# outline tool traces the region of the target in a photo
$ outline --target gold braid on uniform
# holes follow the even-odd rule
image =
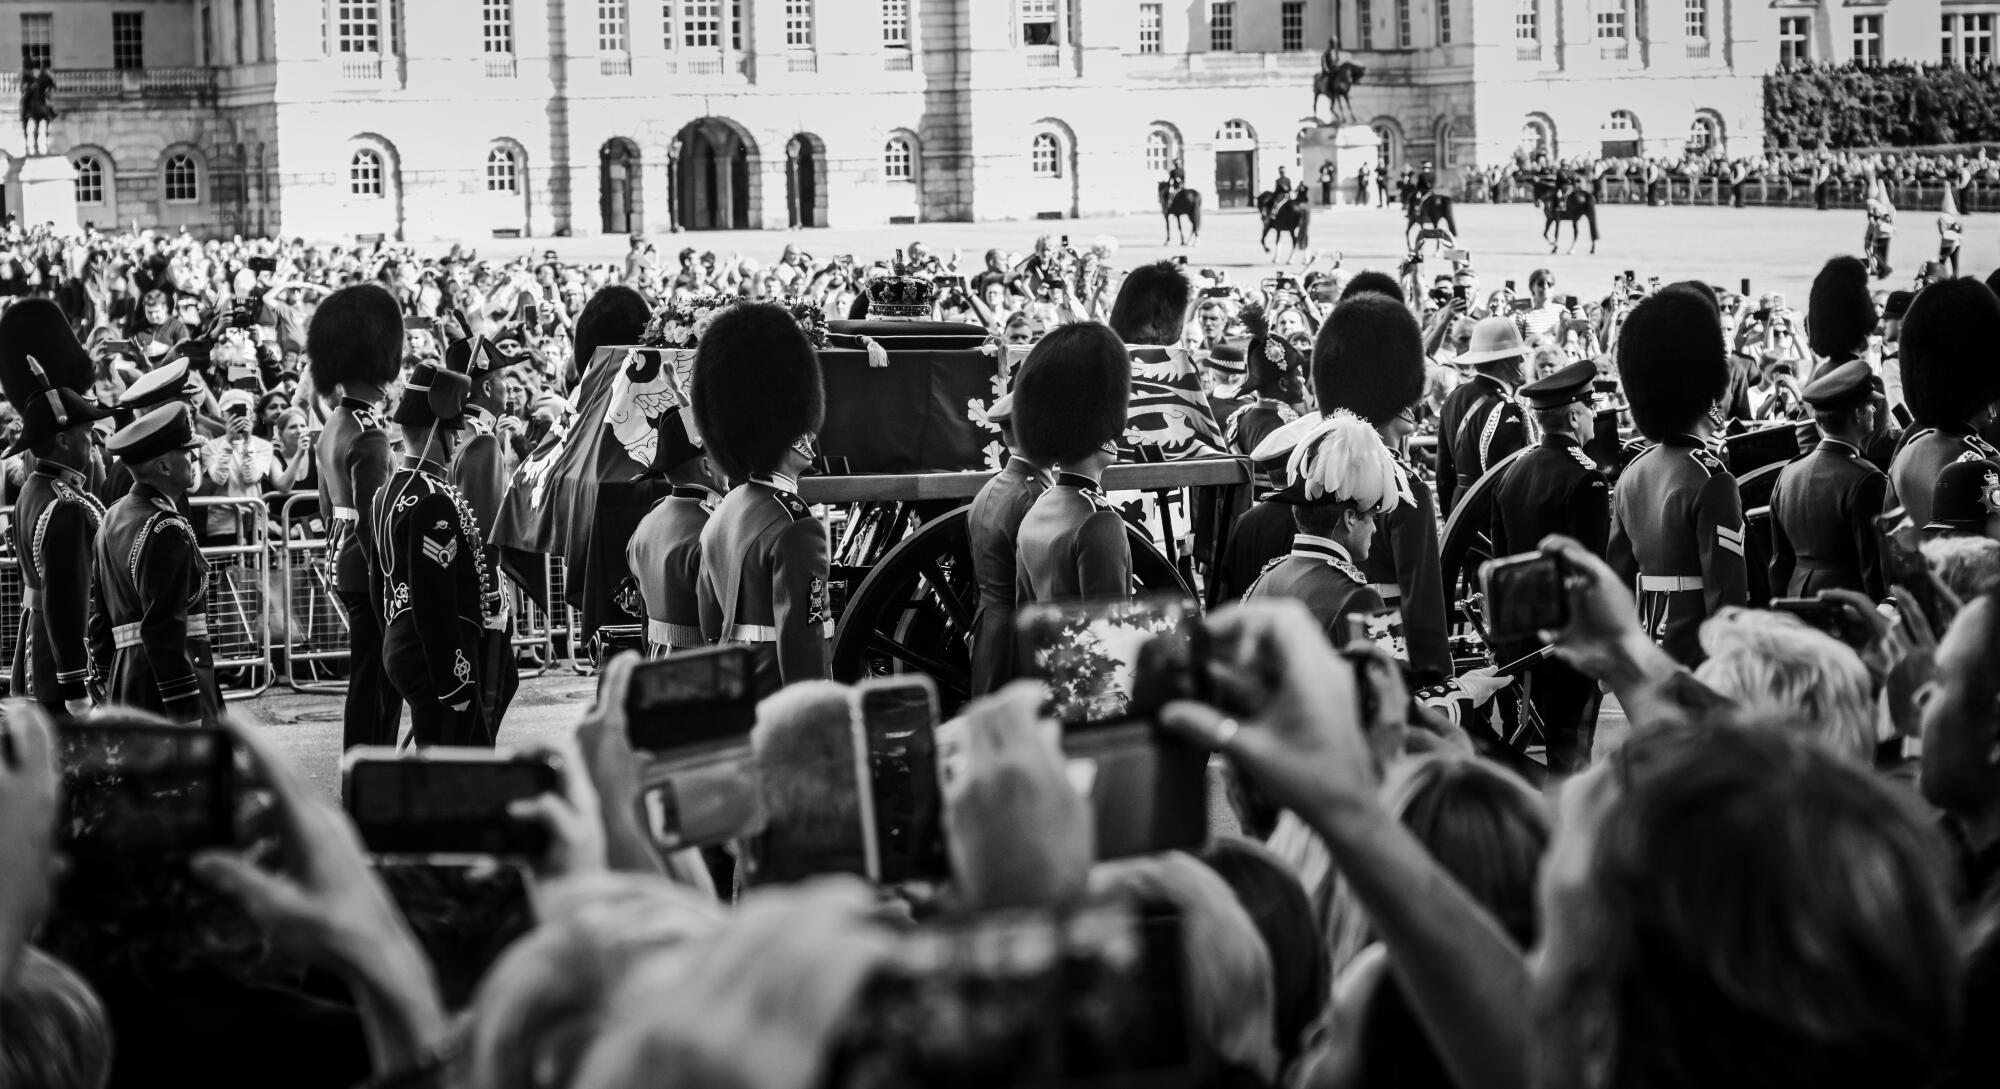
[[[484,556],[484,543],[468,504],[457,487],[432,476],[434,483],[452,502],[459,517],[460,527],[471,551],[482,596],[482,615],[487,617],[496,616],[500,591],[496,581],[489,573]]]
[[[32,539],[31,556],[37,575],[45,573],[44,546],[45,538],[51,519],[58,506],[65,502],[75,503],[83,508],[93,536],[101,526],[105,513],[105,507],[94,496],[76,490],[60,480],[50,478],[57,501],[47,505],[38,519]]]

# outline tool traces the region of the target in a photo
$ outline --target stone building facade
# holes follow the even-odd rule
[[[1760,78],[1806,18],[1820,57],[1833,56],[1853,0],[750,0],[0,0],[0,56],[48,60],[60,85],[52,141],[79,165],[80,218],[223,234],[277,232],[315,237],[451,238],[1033,218],[1148,210],[1169,161],[1178,155],[1212,207],[1244,204],[1282,169],[1299,181],[1299,134],[1332,118],[1311,84],[1329,38],[1368,71],[1353,94],[1354,121],[1372,128],[1391,167],[1431,159],[1443,170],[1504,159],[1526,143],[1562,154],[1677,154],[1692,141],[1737,156],[1762,144]],[[1887,0],[1866,7],[1890,21],[1880,38],[1910,56],[1925,43],[1904,23],[1928,17],[1934,57],[1939,13],[1978,7],[1945,0]],[[6,126],[0,152],[19,154],[19,133]]]

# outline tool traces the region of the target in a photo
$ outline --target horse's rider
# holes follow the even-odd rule
[[[1170,200],[1179,194],[1185,186],[1185,174],[1184,161],[1180,156],[1176,156],[1172,161],[1167,173],[1167,180]]]

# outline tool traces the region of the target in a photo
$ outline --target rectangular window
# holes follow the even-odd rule
[[[1515,37],[1518,44],[1539,43],[1539,19],[1538,0],[1520,0],[1515,17]]]
[[[378,54],[382,53],[381,8],[380,0],[340,0],[336,7],[338,51],[343,54]]]
[[[1235,6],[1234,0],[1211,0],[1210,11],[1210,50],[1216,52],[1227,52],[1235,50],[1234,26]]]
[[[1685,0],[1684,15],[1684,39],[1705,41],[1708,37],[1708,0]]]
[[[787,49],[810,51],[814,45],[813,0],[785,0],[785,32]]]
[[[1942,17],[1941,58],[1945,62],[1968,66],[1990,62],[1992,58],[1993,18],[1992,14],[1971,14],[1955,15],[1947,14]]]
[[[1162,50],[1163,4],[1159,3],[1141,3],[1139,9],[1139,22],[1138,51],[1143,54],[1160,54]]]
[[[1412,29],[1411,6],[1410,0],[1396,0],[1397,38],[1397,48],[1402,49],[1408,49],[1412,47]]]
[[[514,52],[512,0],[482,0],[482,49],[485,54],[509,55]]]
[[[623,53],[629,51],[627,8],[626,0],[598,0],[597,11],[598,49],[599,53]]]
[[[732,51],[741,52],[743,48],[743,35],[745,24],[743,8],[743,0],[731,0],[730,9],[730,47]]]
[[[885,48],[906,49],[910,48],[909,31],[909,21],[910,5],[909,0],[882,0],[882,39]]]
[[[1779,18],[1779,29],[1780,65],[1787,65],[1805,63],[1811,59],[1810,38],[1810,17],[1793,16]]]
[[[1613,40],[1623,42],[1627,36],[1627,16],[1625,0],[1596,0],[1596,9],[1594,13],[1594,37],[1601,41]]]
[[[1852,17],[1851,57],[1855,62],[1872,64],[1881,62],[1882,15],[1863,15]]]
[[[682,31],[683,47],[689,49],[719,49],[721,44],[720,31],[721,8],[719,0],[687,0],[683,7]]]
[[[1372,11],[1372,0],[1356,0],[1356,11],[1358,47],[1363,50],[1372,50],[1374,46]]]
[[[1057,44],[1058,7],[1057,0],[1021,0],[1019,7],[1021,26],[1021,43],[1027,46],[1053,46]]]
[[[114,12],[112,16],[112,39],[114,67],[120,70],[136,70],[144,68],[143,12]]]
[[[1305,16],[1303,0],[1287,0],[1282,4],[1280,14],[1281,50],[1287,52],[1296,52],[1303,51],[1305,38],[1304,28]]]
[[[24,70],[30,70],[50,67],[52,63],[52,15],[48,13],[37,13],[20,15],[22,62]]]
[[[1450,0],[1437,0],[1438,22],[1438,41],[1440,45],[1450,44],[1452,40],[1452,26],[1450,4]]]

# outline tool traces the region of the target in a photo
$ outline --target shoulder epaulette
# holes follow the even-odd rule
[[[1595,472],[1600,471],[1600,466],[1580,447],[1570,446],[1566,448],[1571,457],[1581,466],[1588,471]]]
[[[1978,460],[1991,457],[2000,456],[2000,450],[1995,447],[1978,434],[1974,434],[1966,436],[1966,441],[1969,451],[1959,460]]]
[[[1703,469],[1710,477],[1727,471],[1721,460],[1705,447],[1688,448],[1692,460]]]
[[[773,494],[779,504],[790,516],[794,523],[811,517],[810,509],[799,496],[792,492],[781,490],[774,490]]]
[[[1224,427],[1224,440],[1226,444],[1234,444],[1239,428],[1241,418],[1257,405],[1253,402],[1244,405],[1234,411],[1227,417]]]

